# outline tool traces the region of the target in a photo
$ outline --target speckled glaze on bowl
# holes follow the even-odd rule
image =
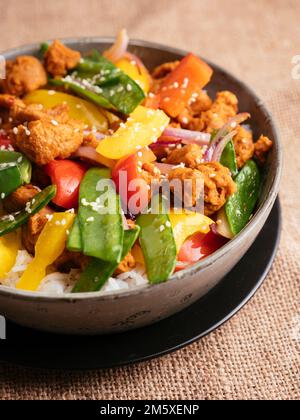
[[[209,63],[214,68],[214,77],[208,88],[209,94],[213,95],[219,90],[230,90],[238,96],[240,104],[240,110],[250,112],[252,116],[251,124],[255,137],[263,133],[275,142],[264,171],[264,182],[257,211],[248,226],[233,240],[208,258],[186,270],[176,274],[166,283],[158,285],[138,287],[119,294],[109,293],[102,295],[98,293],[69,294],[60,297],[20,291],[0,286],[0,314],[21,325],[41,330],[66,334],[88,335],[119,332],[144,326],[156,322],[182,310],[207,293],[220,282],[225,275],[233,268],[252,245],[270,213],[278,194],[282,167],[282,152],[278,132],[269,113],[260,100],[244,83],[216,65]],[[188,52],[157,44],[141,41],[131,41],[130,50],[141,58],[149,69],[165,62],[180,59]],[[94,48],[102,51],[113,43],[113,38],[81,38],[62,40],[65,44],[84,53]],[[9,51],[3,54],[8,60],[20,55],[36,55],[40,45],[31,45]]]

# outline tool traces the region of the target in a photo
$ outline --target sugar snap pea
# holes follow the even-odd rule
[[[19,227],[27,222],[29,218],[38,212],[43,208],[53,199],[56,194],[56,188],[54,185],[50,185],[42,191],[35,196],[31,201],[27,203],[26,207],[22,211],[12,214],[3,216],[0,220],[0,237],[19,228]]]
[[[82,252],[82,241],[80,227],[80,226],[78,218],[77,216],[76,218],[73,225],[67,240],[67,248],[69,251],[76,252]]]
[[[83,253],[88,256],[94,257],[106,261],[120,263],[122,254],[124,230],[122,220],[120,198],[116,192],[113,183],[110,179],[112,174],[109,169],[91,168],[86,174],[81,183],[79,197],[79,205],[78,218],[80,227]]]
[[[237,192],[230,197],[225,206],[225,210],[229,226],[233,234],[236,235],[247,225],[255,208],[259,195],[261,183],[261,179],[260,172],[256,163],[253,160],[249,160],[236,177],[235,181],[237,185]]]
[[[29,183],[31,178],[31,173],[32,169],[30,161],[26,157],[20,153],[4,150],[5,151],[0,150],[0,197],[5,198],[19,187],[25,183]]]
[[[237,176],[238,172],[238,168],[237,163],[235,150],[233,141],[231,140],[226,146],[222,154],[220,162],[221,164],[229,169],[234,179]]]
[[[141,228],[140,239],[140,243],[143,253],[146,265],[149,282],[153,284],[167,281],[170,275],[172,274],[176,264],[176,258],[177,254],[176,245],[169,217],[165,208],[163,199],[157,194],[152,200],[152,212],[145,214],[141,214],[137,219],[137,223]],[[153,209],[159,209],[159,212]]]
[[[99,291],[113,274],[118,266],[118,263],[103,261],[99,259],[93,258],[89,265],[87,267],[82,273],[79,279],[72,292],[74,293],[91,292]],[[122,255],[122,259],[124,259],[128,253],[129,253],[137,239],[140,231],[140,229],[137,225],[134,229],[128,230],[124,232],[124,239]]]

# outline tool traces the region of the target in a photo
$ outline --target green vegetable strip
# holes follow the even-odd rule
[[[261,176],[258,167],[254,161],[250,159],[239,173],[235,180],[237,187],[237,191],[234,195],[230,197],[225,207],[225,210],[230,228],[233,234],[236,235],[247,225],[254,210],[259,197],[261,182]]]
[[[20,153],[4,150],[6,151],[0,151],[0,200],[6,197],[18,188],[25,183],[29,183],[31,179],[31,175],[32,169],[30,161],[26,157]]]
[[[72,90],[79,95],[88,99],[105,108],[111,109],[115,109],[125,114],[129,114],[145,99],[145,95],[143,91],[137,83],[104,57],[99,54],[94,52],[87,58],[82,60],[75,70],[69,75],[63,79],[50,79],[49,83],[59,86],[64,86]]]
[[[26,223],[30,217],[38,212],[43,208],[53,199],[56,194],[56,187],[53,185],[51,185],[35,196],[29,203],[24,210],[10,215],[5,216],[0,219],[0,236],[2,236],[17,229],[22,225]]]
[[[32,166],[29,160],[23,155],[21,153],[10,151],[4,150],[6,151],[0,151],[0,169],[2,165],[6,163],[15,164],[19,169],[21,177],[23,183],[29,183],[31,179],[32,170]]]
[[[139,85],[132,79],[104,57],[99,56],[97,62],[93,59],[86,58],[80,63],[75,71],[76,77],[82,78],[86,78],[88,74],[92,83],[101,88],[102,92],[101,95],[109,101],[116,109],[125,114],[130,114],[145,98],[145,94]]]
[[[99,291],[103,287],[107,281],[113,274],[117,268],[119,264],[104,261],[94,258],[83,272],[79,280],[75,286],[72,292],[74,293],[91,292]],[[122,259],[124,259],[128,253],[129,253],[138,237],[140,229],[137,225],[135,229],[129,230],[124,232],[124,242],[123,246]]]
[[[140,242],[145,260],[149,282],[153,284],[167,281],[169,277],[173,272],[176,264],[177,254],[175,241],[168,214],[167,215],[163,201],[158,195],[152,200],[152,208],[159,207],[161,210],[160,214],[143,214],[138,217],[137,224],[141,227]]]
[[[122,220],[120,198],[116,192],[112,182],[110,180],[111,174],[108,169],[92,168],[86,174],[80,186],[79,203],[79,209],[78,213],[82,242],[83,253],[88,256],[94,257],[106,261],[120,263],[122,254],[124,232]],[[108,180],[106,191],[96,191],[100,180]],[[110,202],[113,206],[112,211],[108,212],[106,207]],[[106,203],[101,203],[105,197]]]
[[[79,221],[77,217],[76,218],[73,225],[67,240],[67,248],[69,251],[76,252],[82,252],[82,241],[80,227]]]
[[[67,89],[69,89],[80,96],[93,102],[99,106],[104,108],[107,109],[112,109],[112,107],[111,103],[101,96],[86,89],[86,88],[82,87],[74,82],[67,82],[61,79],[48,79],[49,83],[56,86],[61,86]]]
[[[8,164],[12,166],[7,167],[1,166],[4,165],[8,165],[6,164],[0,164],[0,200],[2,200],[13,192],[23,184],[20,171],[16,164]]]
[[[235,150],[233,141],[231,140],[226,146],[223,152],[220,162],[221,164],[229,169],[234,179],[237,176],[238,172],[238,168],[237,163]]]

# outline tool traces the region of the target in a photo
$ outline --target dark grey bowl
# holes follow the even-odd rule
[[[140,287],[118,294],[112,292],[101,295],[97,293],[71,294],[60,297],[44,294],[19,291],[0,286],[0,314],[21,325],[41,330],[67,334],[81,334],[85,335],[117,332],[140,327],[156,322],[182,310],[207,293],[220,282],[225,275],[234,267],[254,242],[268,217],[278,194],[282,168],[282,151],[278,132],[269,113],[261,101],[252,90],[241,81],[214,64],[210,63],[214,70],[214,77],[207,90],[212,95],[221,90],[230,90],[238,96],[240,103],[240,110],[250,112],[252,116],[251,125],[257,138],[262,132],[274,141],[274,145],[265,168],[264,181],[258,208],[250,223],[238,236],[211,256],[188,269],[174,275],[167,283]],[[164,62],[180,59],[188,52],[144,41],[131,41],[130,50],[141,58],[150,69]],[[82,52],[86,52],[94,48],[104,50],[113,42],[113,38],[82,38],[62,40],[68,45]],[[22,54],[36,54],[40,46],[32,45],[15,49],[4,53],[5,58],[10,59]]]

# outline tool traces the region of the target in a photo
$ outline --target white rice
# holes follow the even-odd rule
[[[80,270],[71,270],[68,274],[57,272],[50,273],[44,278],[39,287],[38,292],[47,293],[53,295],[61,295],[71,292],[76,282],[80,276]],[[119,275],[115,278],[110,278],[98,294],[102,294],[108,292],[120,292],[128,290],[138,286],[146,285],[148,282],[144,266],[138,264],[134,270]],[[15,288],[19,280],[29,264],[32,260],[32,256],[25,250],[20,250],[18,253],[15,265],[5,278],[0,278],[0,284],[7,287]]]

